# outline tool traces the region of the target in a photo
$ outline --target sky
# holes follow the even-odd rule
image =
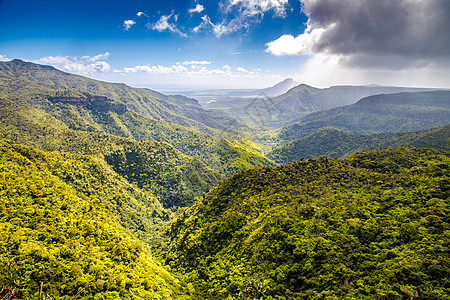
[[[326,87],[334,85],[359,85],[370,84],[450,88],[450,0],[185,0],[122,0],[0,0],[0,62],[17,58],[42,64],[51,65],[61,70],[111,82],[123,82],[134,87],[146,87],[162,91],[216,89],[264,88],[288,78],[317,87]]]

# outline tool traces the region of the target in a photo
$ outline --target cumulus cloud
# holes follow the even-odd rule
[[[80,58],[76,57],[62,56],[50,56],[38,59],[33,62],[40,64],[44,64],[53,66],[58,69],[68,72],[73,73],[84,75],[91,75],[97,73],[102,73],[109,72],[111,69],[110,65],[105,61],[99,59],[106,59],[109,57],[109,53],[107,51],[106,53],[97,55],[92,57],[88,56],[84,56]]]
[[[204,60],[202,61],[185,61],[181,63],[184,65],[208,65],[212,63],[212,62]]]
[[[149,24],[148,28],[155,30],[159,32],[169,31],[173,33],[177,34],[183,37],[187,37],[187,35],[180,30],[174,23],[170,23],[169,21],[172,17],[172,15],[174,20],[176,23],[178,19],[178,15],[173,15],[173,13],[169,15],[163,15],[157,22],[153,24]]]
[[[136,15],[139,17],[143,16],[147,16],[148,15],[143,12],[139,11]]]
[[[314,48],[317,42],[321,37],[325,30],[323,28],[319,28],[315,29],[307,28],[304,34],[300,35],[296,38],[291,35],[284,35],[274,41],[267,43],[267,47],[266,51],[278,56],[285,55],[301,55],[299,54],[307,55],[314,54]]]
[[[188,71],[186,67],[179,65],[166,66],[160,65],[153,66],[145,65],[137,65],[139,66],[132,67],[128,67],[124,68],[124,72],[127,73],[133,73],[140,72],[156,74],[174,74],[185,73]]]
[[[247,73],[250,72],[246,69],[242,67],[238,67],[237,70],[239,72],[243,73]]]
[[[195,8],[192,8],[187,11],[191,14],[196,13],[200,13],[204,10],[204,6],[200,4],[196,4]]]
[[[89,61],[94,62],[101,60],[107,60],[110,55],[110,53],[108,52],[104,52],[106,53],[95,55],[97,56],[90,57],[92,56],[84,56],[81,58]]]
[[[403,66],[409,66],[413,63],[442,60],[450,60],[450,36],[447,32],[450,28],[450,1],[446,0],[350,0],[301,0],[303,13],[308,17],[308,23],[307,30],[299,36],[285,35],[267,44],[266,51],[276,55],[301,55],[320,54],[339,55],[341,63],[355,67],[397,68]]]
[[[8,56],[5,55],[0,55],[0,61],[9,61],[10,59],[6,57]]]
[[[137,23],[133,20],[125,20],[123,23],[124,29],[127,31],[134,25]]]
[[[258,70],[250,71],[242,67],[236,67],[234,73],[229,65],[225,65],[220,68],[208,68],[207,65],[211,64],[211,62],[205,61],[187,61],[189,62],[179,63],[170,66],[158,65],[140,65],[133,67],[126,67],[120,72],[127,73],[136,73],[159,74],[182,74],[185,76],[202,76],[204,75],[239,76],[243,74],[255,75],[262,70]],[[189,69],[185,66],[190,66],[190,69]]]

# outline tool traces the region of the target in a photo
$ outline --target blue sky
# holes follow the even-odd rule
[[[448,0],[400,0],[396,1],[348,0],[180,0],[176,1],[132,0],[125,1],[87,0],[70,1],[62,0],[0,0],[0,61],[16,58],[52,65],[62,70],[108,81],[123,82],[133,86],[148,87],[162,90],[218,88],[249,88],[270,86],[288,77],[317,86],[327,86],[335,84],[381,84],[450,87],[449,70],[450,42],[448,37],[450,5]]]

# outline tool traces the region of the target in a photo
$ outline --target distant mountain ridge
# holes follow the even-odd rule
[[[299,84],[298,82],[291,78],[287,78],[281,82],[271,87],[259,90],[260,93],[264,93],[266,95],[270,97],[275,97],[283,94],[287,92],[291,89]]]
[[[154,191],[166,207],[189,205],[195,198],[214,185],[224,176],[249,168],[274,165],[272,161],[254,151],[256,146],[246,139],[213,127],[242,128],[240,124],[233,119],[218,112],[209,112],[201,109],[196,101],[180,98],[172,98],[150,90],[136,89],[120,84],[112,84],[62,72],[54,68],[16,60],[0,64],[0,137],[9,143],[19,143],[49,151],[60,151],[96,155],[108,161],[115,171],[140,187]],[[201,119],[204,123],[182,116],[189,113],[194,118]]]
[[[434,89],[393,87],[367,86],[334,86],[329,88],[321,89],[315,88],[305,84],[301,84],[292,88],[288,92],[276,97],[257,98],[241,102],[234,101],[228,108],[222,107],[227,113],[235,118],[252,126],[260,127],[264,129],[275,129],[293,123],[314,112],[323,111],[352,104],[365,97],[380,94],[386,94],[404,92],[411,92],[430,91]]]
[[[211,129],[227,129],[231,131],[236,125],[240,131],[244,130],[243,125],[238,123],[233,119],[223,114],[203,110],[198,103],[181,98],[171,97],[149,89],[133,88],[121,83],[108,83],[60,71],[51,66],[45,66],[16,59],[8,62],[0,62],[0,96],[14,100],[25,101],[20,99],[25,95],[34,96],[37,90],[46,92],[68,90],[76,90],[106,97],[113,100],[125,103],[129,109],[146,117],[177,124],[193,129],[215,135],[222,134]],[[204,118],[208,118],[208,125],[201,123]],[[31,101],[28,105],[34,105]]]
[[[286,126],[266,135],[263,139],[274,140],[278,143],[288,142],[303,138],[325,128],[331,128],[357,134],[367,134],[387,132],[400,132],[415,131],[434,128],[450,124],[450,91],[430,91],[428,92],[406,92],[394,94],[384,94],[366,97],[354,104],[323,111],[312,113],[300,119],[294,124]]]
[[[334,129],[323,129],[307,137],[279,146],[266,155],[276,162],[282,164],[312,157],[328,156],[331,157],[341,157],[349,155],[356,151],[396,147],[414,147],[440,149],[450,151],[450,124],[439,128],[414,132],[390,132],[366,135],[362,135],[345,132]]]
[[[299,84],[292,78],[288,78],[270,87],[262,89],[226,89],[210,90],[186,91],[178,92],[185,96],[197,99],[204,109],[222,109],[241,104],[256,98],[267,97],[275,97],[287,92],[290,89]]]

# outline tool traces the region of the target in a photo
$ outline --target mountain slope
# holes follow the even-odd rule
[[[291,89],[285,93],[276,97],[271,96],[251,99],[245,102],[235,102],[225,111],[230,115],[238,119],[247,122],[251,125],[268,129],[273,129],[290,124],[313,112],[322,111],[352,104],[365,97],[380,94],[387,94],[403,92],[415,92],[424,91],[430,89],[421,89],[394,87],[360,86],[335,86],[323,89],[314,88],[305,84],[301,84]]]
[[[209,193],[174,223],[170,232],[176,252],[167,258],[173,269],[183,272],[196,289],[198,299],[224,299],[229,295],[243,299],[413,299],[447,299],[449,291],[450,260],[448,256],[449,240],[447,236],[449,225],[449,182],[450,153],[430,150],[397,149],[360,152],[346,159],[330,159],[323,157],[272,168],[253,169],[234,175]]]
[[[1,96],[33,106],[36,104],[35,98],[50,91],[59,91],[76,90],[106,97],[115,101],[121,101],[131,110],[144,116],[177,124],[193,129],[212,134],[216,132],[212,128],[231,128],[235,125],[240,126],[236,121],[228,117],[202,110],[198,103],[175,98],[147,89],[132,88],[124,84],[102,82],[84,77],[60,71],[50,66],[44,66],[15,59],[9,62],[0,62],[0,85],[2,89]],[[202,124],[199,115],[203,118],[208,115],[209,127]]]
[[[161,208],[150,195],[136,189],[118,176],[102,162],[92,157],[46,153],[26,147],[0,143],[0,233],[2,237],[0,243],[0,294],[1,298],[38,299],[40,288],[45,298],[62,299],[73,299],[76,295],[84,299],[186,299],[184,289],[177,279],[172,276],[155,261],[143,243],[138,240],[120,224],[129,225],[131,220],[141,220],[133,227],[137,231],[150,233],[149,223],[160,222],[158,215]],[[140,216],[143,208],[146,215],[144,219]],[[135,201],[138,206],[128,206]]]
[[[413,132],[382,133],[367,135],[362,135],[354,134],[332,129],[324,129],[307,137],[279,146],[266,155],[278,163],[286,163],[311,157],[327,156],[332,157],[342,157],[350,154],[358,150],[364,150],[391,147],[406,146],[412,146],[422,148],[429,148],[440,149],[450,151],[450,125],[446,125],[435,129]]]
[[[266,95],[269,97],[275,97],[283,94],[287,92],[299,84],[292,78],[288,78],[280,82],[275,85],[268,88],[262,89],[258,91],[260,95],[261,93]]]
[[[184,155],[168,144],[161,142],[138,141],[119,137],[107,134],[102,134],[69,129],[68,126],[42,111],[0,98],[0,139],[12,143],[18,143],[28,145],[49,151],[60,151],[81,154],[93,155],[103,158],[112,166],[115,171],[140,187],[153,191],[166,207],[187,205],[193,201],[194,197],[200,196],[203,192],[214,186],[222,177],[216,172],[205,165],[197,159]]]
[[[111,134],[123,137],[145,140],[165,142],[177,148],[186,155],[198,158],[210,167],[220,172],[227,169],[226,161],[221,160],[217,152],[217,146],[222,144],[222,139],[226,139],[252,152],[258,152],[258,146],[240,136],[220,130],[245,132],[245,127],[219,112],[209,112],[201,109],[197,102],[187,99],[167,96],[147,89],[136,89],[120,84],[114,84],[97,81],[87,78],[62,72],[50,67],[15,60],[10,62],[0,62],[0,93],[8,99],[42,110],[66,124],[70,129]],[[181,115],[188,114],[211,127]],[[259,159],[268,165],[272,163],[260,154]]]
[[[323,128],[332,128],[352,133],[363,134],[386,132],[413,131],[434,128],[450,124],[450,92],[446,91],[433,91],[431,92],[401,93],[395,94],[377,95],[364,98],[354,104],[325,111],[313,113],[301,119],[299,123],[287,126],[276,131],[274,135],[266,136],[268,140],[273,139],[284,142],[293,141],[297,139],[302,138],[314,133]]]

